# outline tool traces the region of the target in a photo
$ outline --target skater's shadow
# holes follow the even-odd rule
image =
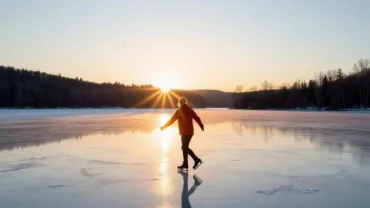
[[[189,199],[190,195],[194,193],[197,187],[200,186],[203,181],[196,175],[195,174],[193,175],[194,183],[190,189],[188,189],[188,172],[186,171],[179,170],[178,172],[183,178],[183,187],[181,195],[181,198],[182,208],[191,208],[191,205]]]

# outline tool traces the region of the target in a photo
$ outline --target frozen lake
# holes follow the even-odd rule
[[[182,162],[180,139],[175,125],[166,131],[160,132],[159,127],[175,110],[129,110],[119,109],[97,110],[92,109],[78,110],[0,110],[0,207],[24,208],[49,207],[153,207],[279,207],[353,207],[370,208],[370,114],[351,113],[297,112],[219,110],[197,110],[205,125],[205,133],[196,128],[196,134],[192,140],[191,147],[205,162],[197,171],[190,170],[187,174],[177,172],[176,166]]]

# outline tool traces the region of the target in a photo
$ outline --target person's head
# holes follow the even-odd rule
[[[177,105],[179,106],[177,107],[180,107],[188,103],[188,101],[186,97],[183,97],[179,98],[179,100]]]

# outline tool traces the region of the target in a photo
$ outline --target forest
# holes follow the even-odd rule
[[[341,68],[318,73],[312,79],[305,81],[298,80],[290,84],[284,84],[280,86],[275,86],[266,80],[262,82],[261,87],[252,86],[245,91],[243,85],[238,85],[233,93],[228,93],[220,91],[174,90],[167,94],[163,93],[157,88],[151,85],[127,85],[120,83],[97,83],[85,81],[81,78],[69,78],[58,75],[49,74],[42,72],[16,68],[7,66],[0,66],[0,108],[82,108],[91,107],[95,108],[108,107],[141,108],[167,108],[176,107],[178,96],[186,96],[191,102],[192,106],[200,108],[212,106],[223,107],[230,107],[236,109],[275,109],[279,110],[290,109],[317,109],[334,110],[354,108],[368,108],[370,92],[370,67],[368,59],[360,59],[354,64],[351,72],[345,74]],[[231,97],[229,105],[227,100]]]
[[[176,107],[178,96],[185,96],[192,102],[191,104],[196,107],[205,107],[207,103],[205,99],[195,92],[180,90],[174,90],[167,94],[163,93],[157,88],[151,85],[127,85],[120,83],[97,83],[85,81],[81,78],[69,78],[58,75],[49,74],[42,72],[16,68],[7,66],[0,66],[0,108],[82,108],[91,107],[95,108],[108,107],[141,108],[163,108]]]
[[[360,59],[354,64],[351,72],[347,74],[341,69],[331,70],[324,72],[316,73],[314,78],[307,81],[302,81],[298,80],[291,84],[284,84],[277,87],[267,81],[263,81],[260,88],[252,87],[248,90],[244,91],[242,85],[237,86],[232,96],[233,100],[232,107],[238,109],[311,109],[333,110],[353,108],[369,108],[369,96],[370,68],[368,59]]]

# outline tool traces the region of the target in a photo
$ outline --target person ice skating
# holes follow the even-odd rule
[[[188,106],[188,102],[185,97],[181,97],[178,102],[178,106],[179,108],[174,114],[168,122],[163,126],[159,129],[163,130],[170,126],[177,120],[178,124],[179,132],[181,136],[182,149],[183,157],[183,164],[177,167],[180,169],[188,169],[188,155],[190,155],[194,161],[193,170],[197,169],[203,162],[200,158],[196,156],[194,152],[189,148],[190,142],[194,134],[193,119],[197,122],[203,132],[204,130],[204,126],[201,120],[194,110]]]

